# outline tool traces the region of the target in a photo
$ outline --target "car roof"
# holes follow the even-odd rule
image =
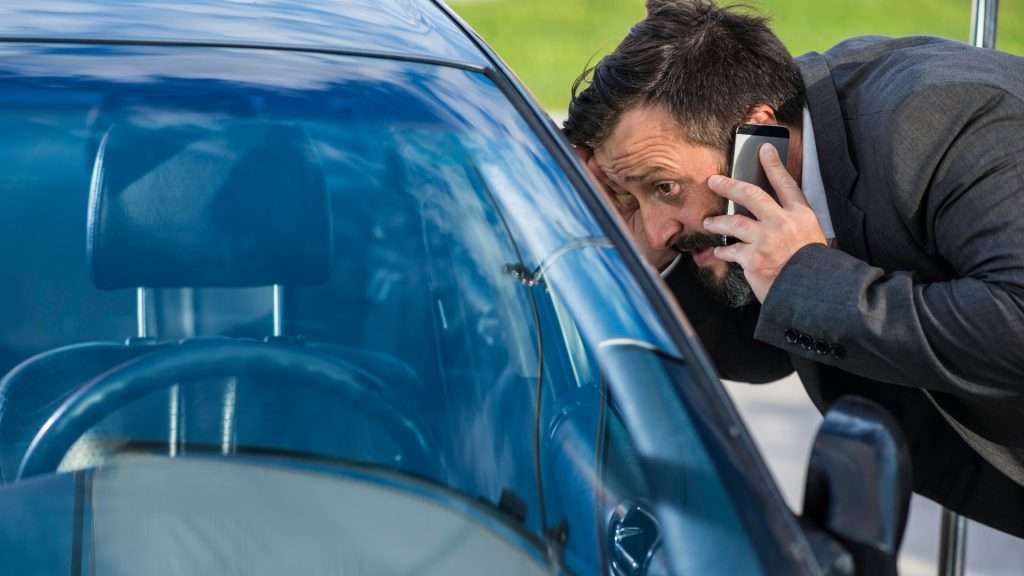
[[[306,2],[299,0],[182,0],[177,2],[148,0],[33,0],[0,5],[0,39],[10,41],[19,39],[64,41],[170,43],[307,48],[314,50],[381,54],[483,67],[490,63],[462,28],[431,0],[334,0],[323,2]]]

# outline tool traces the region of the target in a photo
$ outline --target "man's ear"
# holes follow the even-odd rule
[[[774,109],[767,104],[762,103],[754,106],[749,111],[745,122],[755,124],[778,124]]]

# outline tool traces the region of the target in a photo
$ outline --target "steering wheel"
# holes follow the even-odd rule
[[[435,452],[422,427],[405,415],[383,394],[380,382],[364,370],[336,356],[297,345],[226,339],[185,342],[175,347],[153,352],[124,363],[90,381],[63,402],[40,429],[22,458],[17,479],[56,471],[65,454],[82,435],[108,415],[146,394],[189,380],[219,378],[242,374],[264,374],[305,386],[326,388],[343,396],[346,402],[370,416],[393,436],[410,468],[419,472],[427,472],[436,469]]]

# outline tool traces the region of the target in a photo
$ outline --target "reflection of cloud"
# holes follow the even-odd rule
[[[394,83],[399,64],[376,60],[370,66],[364,58],[305,53],[237,49],[142,47],[103,48],[88,46],[11,45],[0,48],[0,76],[9,75],[33,78],[59,78],[69,80],[97,80],[120,84],[153,84],[170,80],[215,81],[253,86],[281,91],[327,90],[334,84],[359,82],[385,84]]]
[[[398,131],[407,130],[409,125],[424,122],[461,135],[462,144],[494,195],[514,234],[522,240],[526,264],[534,265],[572,239],[601,233],[562,171],[520,115],[490,80],[481,74],[428,65],[316,54],[260,50],[187,48],[9,45],[0,47],[0,78],[6,74],[29,78],[56,78],[65,83],[103,81],[111,84],[106,90],[117,91],[121,85],[167,85],[167,92],[188,95],[210,81],[229,90],[251,88],[312,99],[302,113],[331,115],[343,128],[361,120],[387,123]],[[323,137],[318,147],[327,159],[340,159],[349,154]],[[298,10],[291,20],[311,17],[312,10]]]
[[[306,2],[279,0],[227,0],[214,5],[192,2],[159,1],[143,3],[132,0],[98,0],[78,2],[55,0],[34,0],[0,7],[0,34],[7,36],[114,38],[130,40],[208,41],[307,45],[335,49],[369,49],[404,52],[482,64],[486,62],[469,40],[440,12],[426,3],[407,0],[384,2],[377,0],[353,0],[346,2]]]
[[[231,118],[228,114],[216,114],[183,110],[172,110],[142,106],[132,108],[131,116],[137,126],[150,129],[157,129],[173,127],[193,127],[211,130],[225,125]]]

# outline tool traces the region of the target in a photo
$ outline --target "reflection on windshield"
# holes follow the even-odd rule
[[[344,3],[322,2],[313,3],[237,0],[217,3],[203,2],[138,2],[134,0],[80,0],[72,4],[59,0],[34,0],[26,3],[6,3],[0,7],[0,35],[20,37],[52,37],[57,30],[64,37],[154,41],[231,42],[310,46],[332,49],[365,50],[373,46],[390,51],[483,64],[480,54],[465,35],[455,29],[440,11],[415,1],[348,0]]]

